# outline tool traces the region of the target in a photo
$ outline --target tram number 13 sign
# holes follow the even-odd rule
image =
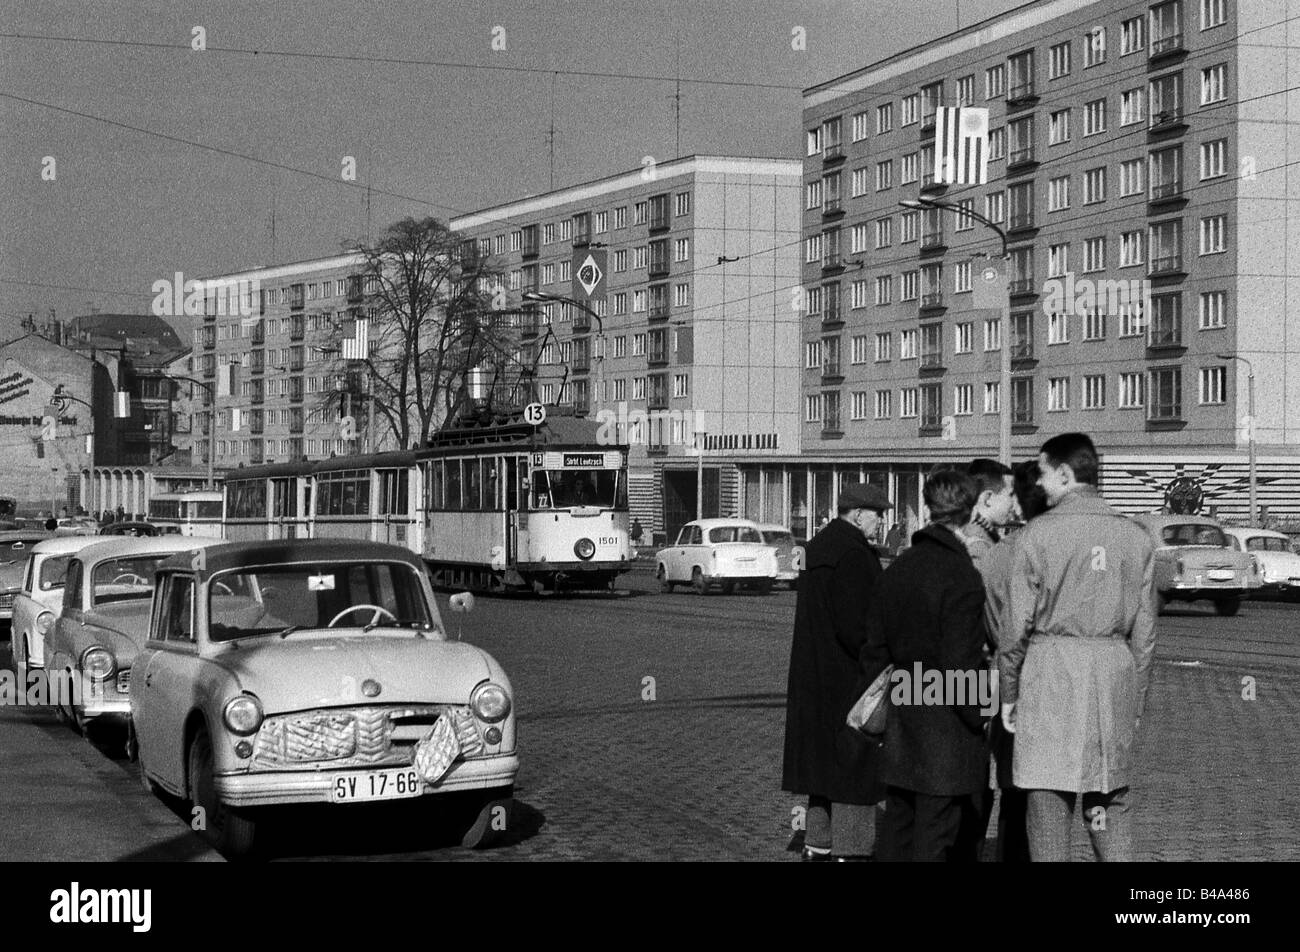
[[[544,405],[540,403],[530,403],[524,408],[523,417],[526,423],[533,426],[538,426],[545,422],[546,416],[546,409]]]

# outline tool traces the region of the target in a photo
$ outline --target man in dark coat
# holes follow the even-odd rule
[[[799,580],[788,684],[782,789],[807,796],[804,859],[848,859],[869,856],[874,844],[875,806],[885,792],[878,778],[877,747],[845,724],[859,676],[859,655],[867,636],[867,619],[874,584],[882,570],[877,554],[868,541],[891,504],[883,491],[869,484],[845,485],[838,498],[837,515],[806,545]]]
[[[922,492],[932,520],[883,574],[873,599],[870,640],[863,653],[864,676],[874,677],[887,663],[895,664],[890,693],[891,706],[884,737],[884,776],[888,790],[879,858],[888,861],[946,861],[956,859],[956,845],[963,815],[969,815],[987,783],[988,753],[982,709],[992,707],[991,683],[984,662],[984,586],[960,535],[978,496],[971,476],[954,470],[942,470],[929,476]]]

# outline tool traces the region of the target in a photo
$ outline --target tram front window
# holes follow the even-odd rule
[[[618,470],[560,470],[535,473],[534,508],[544,509],[549,508],[591,507],[610,508],[615,506]]]

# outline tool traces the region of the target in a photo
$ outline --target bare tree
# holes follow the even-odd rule
[[[480,365],[493,366],[516,345],[511,321],[503,319],[500,276],[477,251],[477,241],[464,238],[433,217],[417,220],[408,217],[389,226],[374,245],[360,247],[365,263],[357,318],[369,318],[370,353],[358,360],[343,361],[342,350],[345,334],[340,328],[334,343],[347,370],[344,389],[325,394],[326,405],[338,409],[351,395],[354,408],[364,406],[368,370],[375,414],[403,448],[423,445],[457,411],[464,400],[469,370]]]

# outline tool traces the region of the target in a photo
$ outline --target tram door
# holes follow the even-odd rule
[[[514,565],[517,561],[517,536],[520,501],[519,485],[520,481],[520,458],[508,455],[505,459],[505,504],[506,514],[505,533],[506,559],[507,565]]]

